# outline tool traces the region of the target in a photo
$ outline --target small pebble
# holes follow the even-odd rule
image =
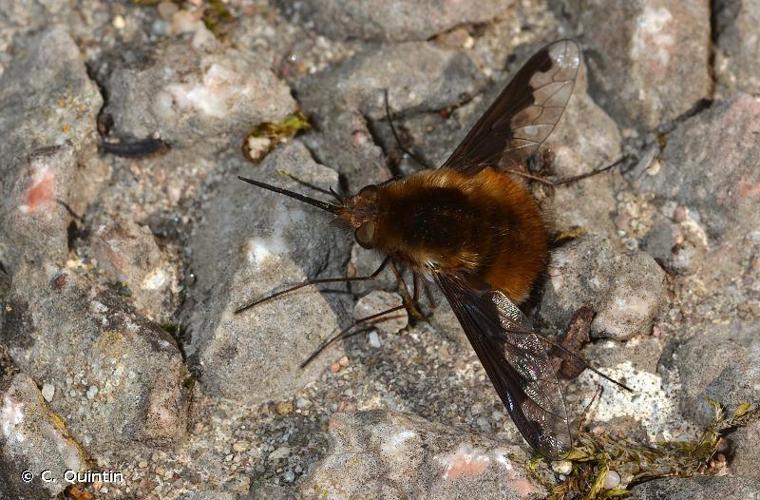
[[[96,397],[98,393],[98,388],[94,385],[89,387],[86,393],[87,398],[91,400],[95,398]]]
[[[126,22],[123,16],[119,15],[118,15],[116,16],[115,16],[112,22],[113,25],[115,29],[121,30],[125,28],[126,24]]]
[[[247,443],[242,441],[238,441],[233,444],[232,449],[236,452],[240,453],[244,452],[248,449],[248,445]]]
[[[610,470],[607,475],[603,487],[605,489],[611,489],[615,488],[620,485],[621,480],[620,476],[616,471]]]
[[[688,208],[684,206],[680,205],[676,207],[673,213],[673,220],[678,223],[685,222],[688,218],[689,213],[688,212]]]
[[[298,397],[295,402],[295,404],[296,408],[300,409],[304,409],[310,407],[312,404],[309,400],[302,397]]]
[[[491,426],[489,420],[484,417],[479,417],[476,421],[477,424],[483,432],[487,432],[491,430]]]
[[[138,467],[143,469],[148,467],[148,462],[144,460],[143,460],[138,463]]]
[[[552,462],[551,468],[554,472],[558,474],[569,475],[572,471],[572,463],[567,460],[563,460],[559,461]]]
[[[270,453],[268,458],[273,461],[285,458],[290,455],[291,449],[287,446],[283,446],[278,448],[271,453]]]
[[[41,391],[44,398],[47,402],[51,402],[54,396],[55,390],[55,386],[49,383],[44,383]]]
[[[180,8],[174,3],[170,1],[163,1],[157,5],[157,9],[159,16],[165,21],[171,21],[172,17]]]
[[[338,362],[341,367],[347,367],[349,364],[349,360],[347,356],[344,356],[340,358]]]
[[[376,331],[374,331],[374,330],[370,332],[368,337],[369,345],[374,348],[380,348],[381,346],[381,342],[378,335]]]

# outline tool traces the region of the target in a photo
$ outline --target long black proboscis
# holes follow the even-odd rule
[[[301,194],[275,186],[240,176],[237,176],[240,180],[255,186],[259,187],[288,196],[334,214],[338,211],[339,207],[335,205],[311,198]]]

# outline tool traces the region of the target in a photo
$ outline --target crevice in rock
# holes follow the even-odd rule
[[[711,100],[714,100],[717,92],[718,81],[716,67],[716,57],[718,49],[718,39],[720,34],[719,19],[720,12],[725,7],[721,5],[721,0],[710,0],[709,4],[710,16],[709,24],[710,30],[709,37],[708,60],[708,72],[711,82],[711,87],[709,93]]]
[[[95,66],[95,63],[91,61],[87,61],[85,64],[86,72],[89,78],[96,86],[102,98],[102,104],[97,114],[96,120],[97,130],[101,138],[101,139],[107,135],[113,123],[113,117],[104,112],[109,102],[109,91],[98,75],[98,71]]]
[[[657,130],[658,133],[667,135],[685,121],[711,108],[715,101],[707,98],[704,98],[699,100],[689,109],[674,119],[666,123],[660,125]]]

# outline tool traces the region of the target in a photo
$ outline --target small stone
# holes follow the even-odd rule
[[[55,390],[55,386],[49,383],[44,383],[41,391],[44,398],[47,402],[51,402],[54,396]]]
[[[615,488],[620,485],[621,481],[620,475],[614,470],[609,470],[604,482],[603,487],[605,489],[611,489]]]
[[[288,470],[284,473],[283,477],[284,481],[289,483],[294,481],[295,479],[295,475],[293,471],[289,470]]]
[[[276,413],[281,416],[285,416],[288,415],[294,411],[294,404],[290,401],[283,401],[285,402],[280,402],[276,404],[275,409]]]
[[[572,462],[565,460],[556,461],[552,462],[551,467],[554,472],[558,474],[569,475],[572,471]]]
[[[379,337],[376,331],[375,332],[374,330],[369,333],[368,338],[368,342],[371,347],[376,348],[380,348],[381,346],[381,342]]]
[[[232,449],[236,452],[240,453],[244,452],[248,449],[248,445],[247,443],[242,441],[238,441],[233,444]]]
[[[584,304],[592,304],[597,313],[592,324],[592,336],[624,340],[639,334],[649,333],[653,320],[665,298],[665,273],[652,257],[640,251],[622,254],[617,253],[609,240],[599,235],[587,235],[564,246],[552,254],[552,271],[539,314],[548,323],[558,330],[564,330],[574,312]]]
[[[285,446],[281,446],[273,451],[273,452],[269,454],[269,460],[274,461],[279,460],[285,458],[290,455],[291,451],[289,447]]]
[[[478,426],[483,432],[487,432],[491,430],[491,425],[489,421],[489,420],[484,417],[479,417],[476,421],[476,422]]]
[[[123,16],[119,15],[118,15],[113,18],[112,24],[117,30],[121,30],[125,28],[126,26],[126,22]]]
[[[295,404],[296,408],[301,409],[305,409],[311,406],[313,404],[309,400],[302,397],[298,397],[296,400]]]
[[[341,369],[341,367],[339,363],[335,362],[331,364],[329,368],[332,374],[333,373],[338,373]]]
[[[350,362],[349,363],[349,358],[346,356],[344,356],[340,358],[338,362],[340,366],[344,368],[348,366]]]
[[[98,388],[94,385],[89,387],[86,393],[87,398],[91,400],[95,398],[96,397],[98,393]]]
[[[180,8],[173,2],[169,1],[163,1],[158,4],[157,9],[159,16],[165,21],[171,21],[172,17]]]
[[[142,460],[138,462],[138,467],[142,469],[144,469],[148,467],[148,462],[144,460]]]
[[[688,218],[688,208],[682,205],[678,205],[673,212],[673,220],[678,223],[685,222]]]

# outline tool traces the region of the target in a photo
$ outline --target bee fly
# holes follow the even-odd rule
[[[546,225],[536,201],[523,183],[513,175],[513,169],[525,164],[555,128],[571,95],[581,61],[581,49],[575,41],[563,40],[547,45],[528,60],[440,168],[420,171],[407,177],[364,187],[354,196],[335,196],[337,203],[326,202],[243,177],[239,178],[247,183],[292,197],[334,214],[336,219],[352,229],[356,242],[366,249],[377,249],[387,256],[382,266],[369,277],[311,280],[240,308],[237,312],[308,284],[373,279],[389,261],[407,265],[414,275],[415,299],[418,279],[423,276],[439,285],[517,428],[533,449],[550,458],[560,457],[570,449],[572,440],[560,385],[549,355],[555,344],[536,334],[518,306],[524,301],[548,265],[549,245]],[[399,310],[402,306],[362,319],[369,320]]]

